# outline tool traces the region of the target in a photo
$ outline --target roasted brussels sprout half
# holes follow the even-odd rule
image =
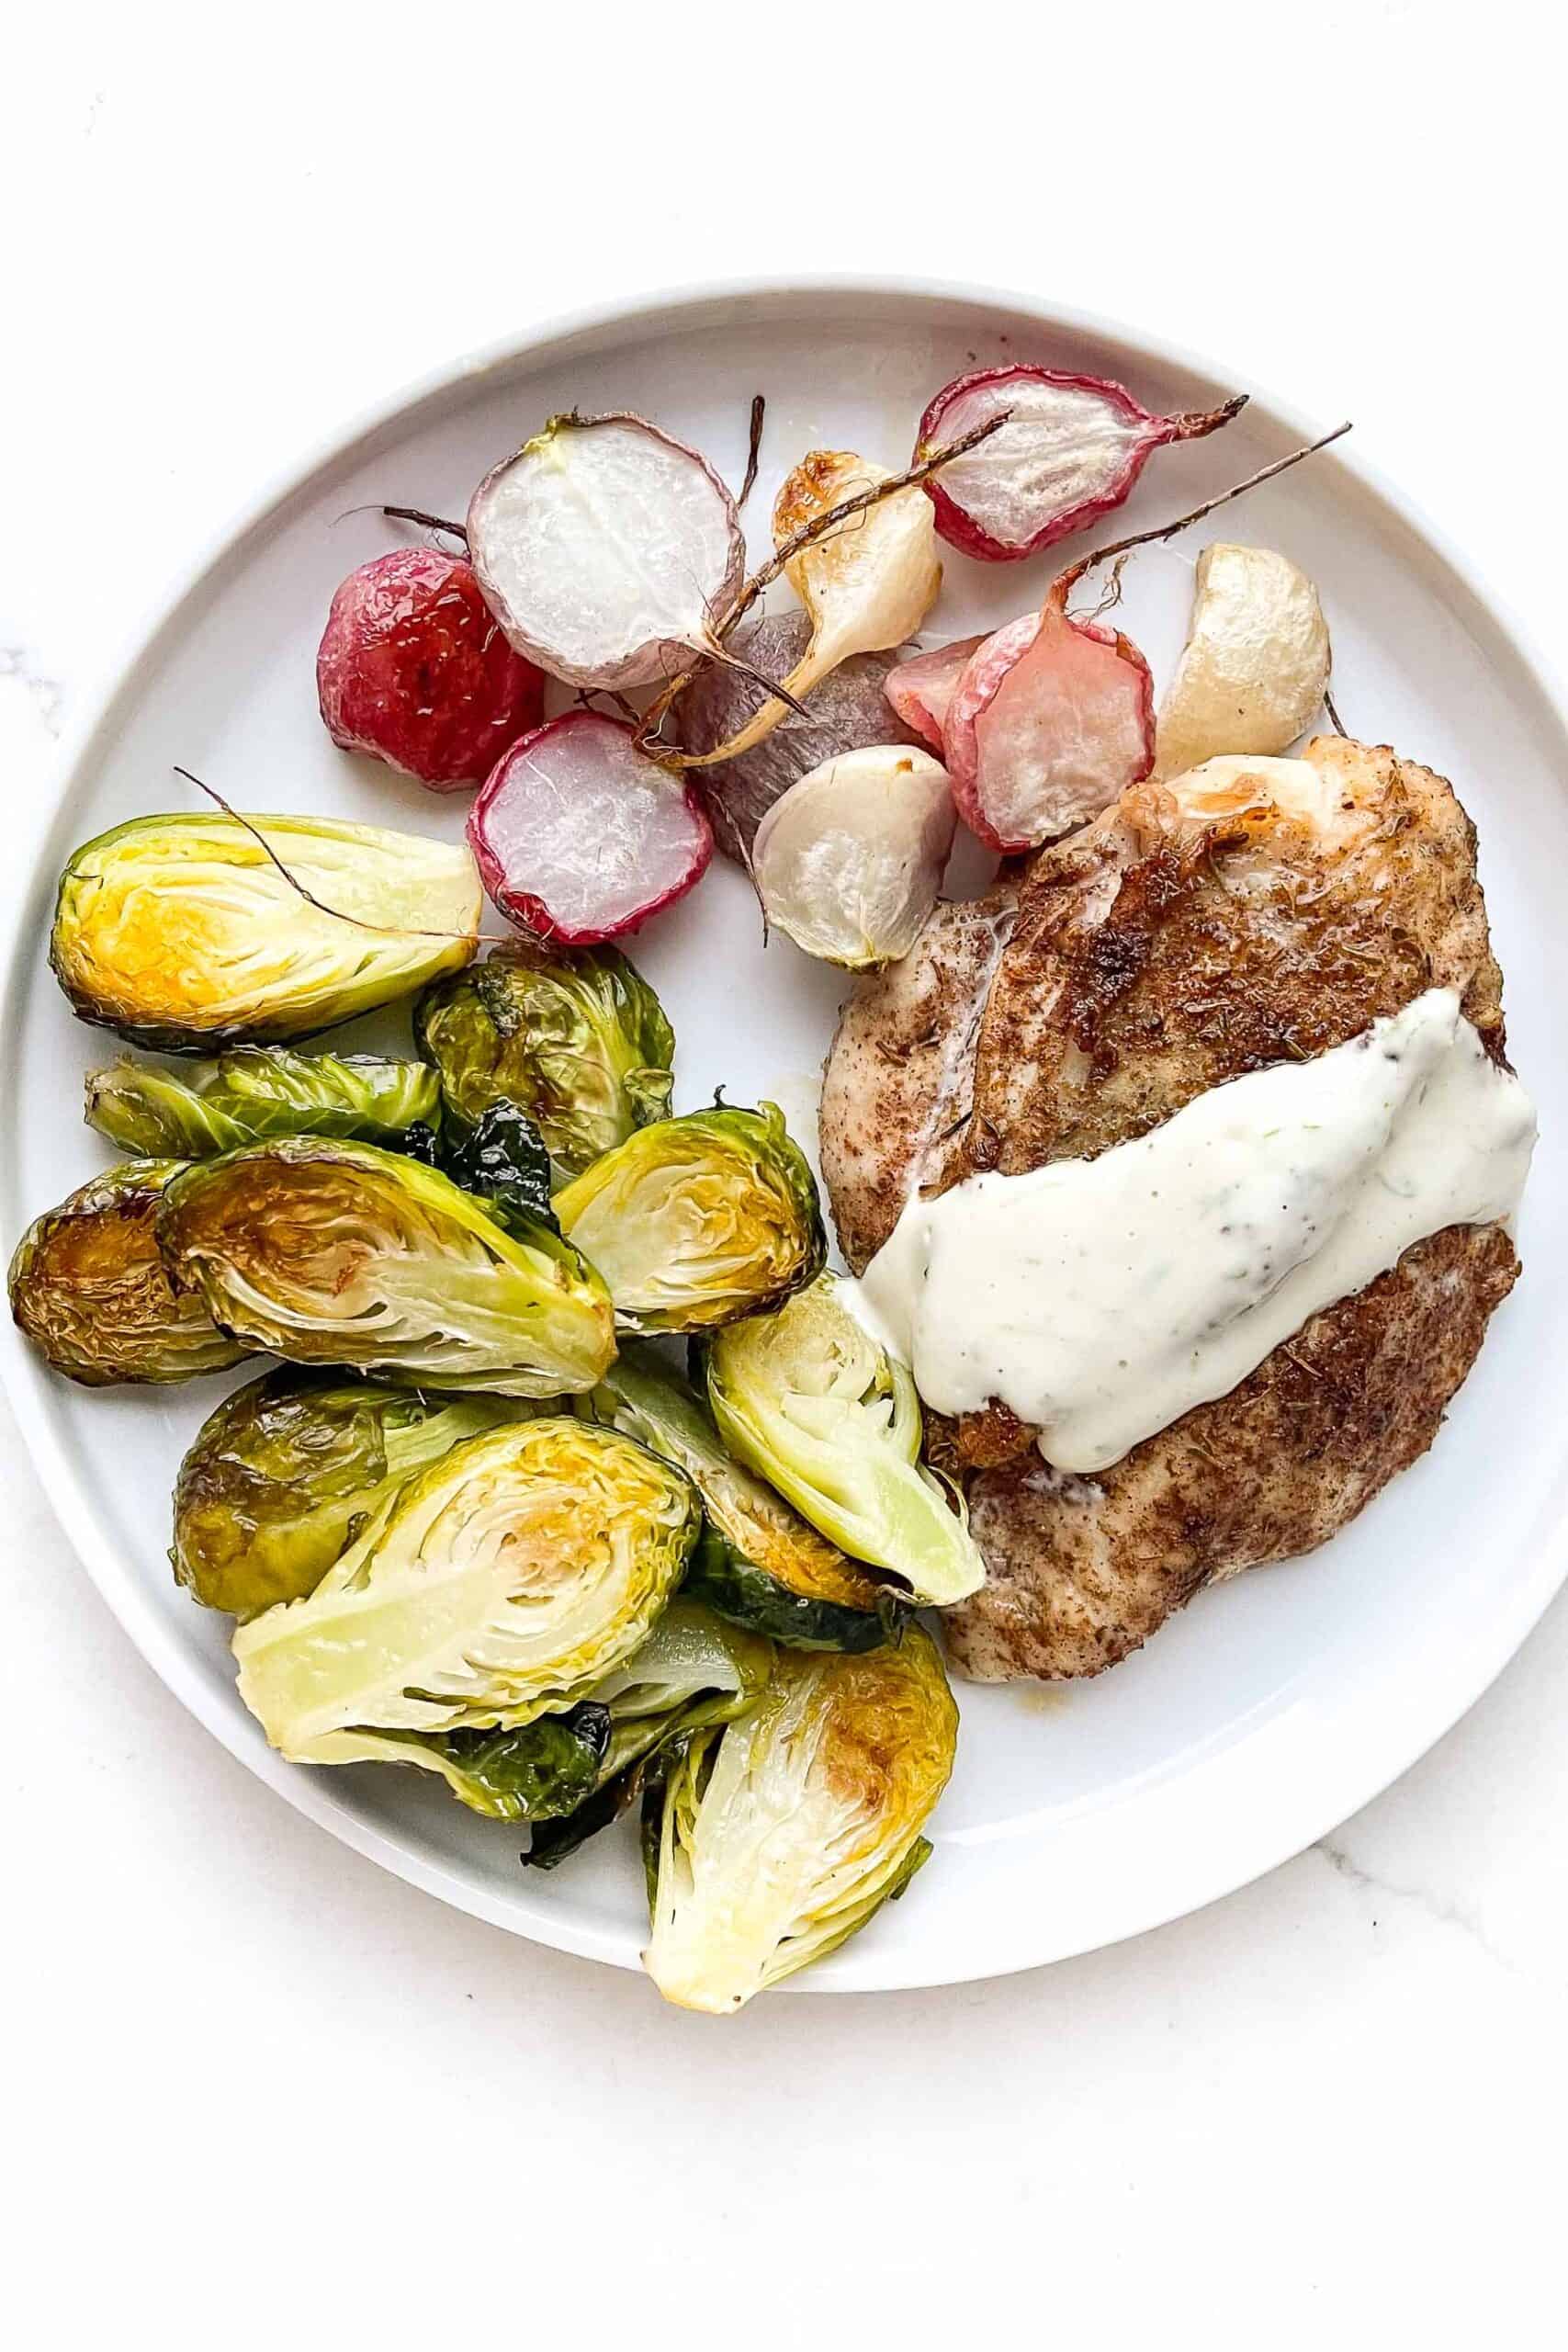
[[[720,1440],[705,1404],[649,1345],[622,1354],[583,1406],[594,1417],[631,1434],[685,1470],[702,1495],[706,1522],[686,1578],[685,1592],[736,1624],[799,1647],[864,1650],[886,1639],[895,1598],[738,1462]]]
[[[85,1086],[85,1121],[123,1150],[151,1156],[204,1159],[275,1136],[306,1134],[395,1145],[412,1127],[436,1125],[442,1110],[438,1080],[421,1063],[359,1057],[304,1056],[284,1048],[242,1047],[176,1073],[126,1060],[89,1075]]]
[[[826,1243],[814,1178],[775,1105],[765,1103],[756,1110],[717,1106],[644,1126],[555,1196],[561,1228],[599,1269],[609,1287],[620,1328],[641,1333],[703,1331],[776,1304],[813,1279],[825,1263]]]
[[[916,1600],[941,1606],[959,1601],[984,1582],[985,1563],[969,1533],[962,1505],[919,1460],[922,1428],[919,1399],[908,1370],[873,1340],[840,1302],[835,1279],[826,1275],[776,1313],[750,1318],[716,1335],[707,1355],[707,1394],[721,1434],[748,1465],[779,1489],[811,1523],[851,1555],[897,1576]]]
[[[733,1720],[757,1701],[768,1684],[774,1655],[771,1644],[726,1623],[682,1593],[666,1609],[648,1640],[617,1672],[593,1688],[592,1701],[604,1703],[610,1726],[598,1786],[576,1809],[539,1816],[524,1863],[552,1869],[621,1815],[642,1790],[646,1768],[672,1743],[702,1726]]]
[[[649,1792],[652,1930],[643,1963],[664,1996],[682,2007],[715,2013],[732,2013],[760,1991],[836,1949],[903,1888],[931,1850],[920,1833],[951,1774],[959,1719],[939,1654],[924,1630],[911,1625],[901,1644],[858,1656],[780,1651],[763,1698],[729,1725],[694,1733]]]
[[[145,1160],[115,1168],[96,1176],[29,1227],[13,1255],[9,1270],[9,1300],[14,1321],[53,1368],[85,1385],[172,1382],[225,1369],[243,1360],[246,1348],[217,1328],[197,1299],[175,1295],[154,1240],[156,1218],[164,1191],[183,1168],[177,1160]]]
[[[217,1322],[257,1346],[302,1363],[340,1363],[415,1384],[535,1397],[589,1389],[615,1354],[611,1301],[598,1275],[550,1226],[511,1214],[504,1228],[484,1204],[436,1170],[374,1147],[299,1136],[256,1146],[189,1168],[167,1188],[158,1220],[158,1243],[176,1293],[198,1297]]]
[[[295,1759],[338,1764],[385,1756],[387,1735],[513,1729],[573,1705],[637,1649],[680,1580],[701,1521],[699,1500],[685,1476],[621,1434],[570,1417],[545,1416],[469,1438],[391,1493],[309,1597],[276,1607],[238,1629],[233,1638],[241,1694],[276,1747]]]
[[[474,955],[483,898],[468,850],[400,832],[299,816],[269,815],[254,820],[263,840],[233,816],[159,815],[126,823],[78,848],[62,876],[50,945],[50,961],[77,1015],[142,1045],[176,1052],[201,1052],[216,1043],[283,1041],[331,1026],[410,993],[438,975],[464,967]]]
[[[521,1400],[485,1396],[450,1396],[373,1384],[354,1376],[288,1369],[274,1370],[231,1394],[208,1417],[182,1462],[175,1488],[172,1563],[176,1577],[200,1602],[243,1618],[310,1592],[380,1502],[407,1477],[441,1458],[454,1444],[534,1409]]]
[[[581,1172],[641,1126],[668,1114],[675,1039],[656,994],[614,947],[549,952],[521,943],[503,948],[460,976],[436,982],[423,994],[413,1017],[418,1049],[438,1071],[448,1113],[470,1124],[499,1099],[517,1102],[538,1125],[562,1183]]]

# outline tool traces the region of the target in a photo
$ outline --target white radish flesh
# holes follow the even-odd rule
[[[813,956],[852,970],[871,969],[900,959],[908,953],[932,910],[957,824],[946,771],[919,748],[885,744],[863,748],[823,763],[793,785],[764,816],[753,845],[753,875],[768,920]]]
[[[700,455],[637,416],[619,413],[596,417],[559,416],[482,481],[468,510],[468,552],[485,596],[510,642],[549,674],[580,686],[622,688],[662,679],[679,670],[691,652],[711,647],[714,628],[739,592],[745,545],[729,492]]]
[[[964,552],[990,561],[1017,560],[1080,529],[1126,499],[1152,451],[1168,442],[1203,436],[1229,421],[1244,404],[1245,395],[1209,412],[1150,414],[1119,382],[1026,365],[980,370],[956,379],[937,394],[921,418],[917,460],[999,415],[1009,420],[980,447],[948,464],[926,484],[942,537]]]
[[[694,789],[636,749],[631,729],[594,712],[569,713],[525,736],[502,757],[477,797],[467,831],[486,889],[502,912],[538,937],[581,944],[618,937],[694,887],[712,857],[713,834]]]
[[[987,639],[966,665],[945,715],[948,764],[959,813],[971,830],[996,850],[1010,854],[1035,847],[1090,820],[1127,786],[1149,774],[1155,758],[1152,683],[1144,657],[1122,635],[1069,617],[1055,590],[1040,616],[1027,615]]]
[[[1287,558],[1265,548],[1217,543],[1205,549],[1196,566],[1194,600],[1188,641],[1159,711],[1156,730],[1156,771],[1170,777],[1222,753],[1275,754],[1283,752],[1313,723],[1321,705],[1330,672],[1330,639],[1314,582]]]

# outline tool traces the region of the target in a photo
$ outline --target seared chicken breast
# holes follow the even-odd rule
[[[1446,781],[1383,749],[1322,737],[1301,762],[1236,759],[1133,788],[1085,831],[1035,856],[1011,891],[939,911],[909,962],[863,983],[845,1011],[827,1069],[822,1115],[822,1162],[847,1261],[858,1271],[888,1236],[912,1187],[938,1193],[981,1169],[1018,1173],[1058,1159],[1090,1158],[1159,1124],[1207,1089],[1281,1060],[1321,1055],[1436,986],[1452,987],[1495,1059],[1505,1052],[1499,970],[1491,953],[1472,826]],[[1031,1430],[999,1404],[928,1431],[932,1458],[964,1483],[990,1576],[984,1590],[944,1621],[956,1662],[979,1679],[1093,1674],[1129,1653],[1202,1585],[1325,1542],[1428,1445],[1518,1268],[1506,1231],[1453,1227],[1407,1250],[1396,1269],[1319,1315],[1226,1396],[1189,1413],[1091,1478],[1063,1476],[1042,1461]]]

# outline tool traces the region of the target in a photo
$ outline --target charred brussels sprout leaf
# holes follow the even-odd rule
[[[667,1999],[698,2010],[729,2014],[763,1989],[837,1948],[904,1887],[929,1850],[921,1832],[949,1777],[956,1746],[957,1713],[936,1647],[921,1628],[910,1626],[902,1644],[855,1657],[780,1651],[764,1698],[728,1726],[697,1732],[668,1766],[657,1800],[651,1932],[644,1965]]]
[[[181,1464],[175,1491],[173,1565],[176,1577],[202,1603],[244,1617],[311,1592],[373,1510],[407,1477],[442,1457],[456,1443],[530,1410],[523,1401],[480,1396],[443,1396],[373,1384],[352,1376],[286,1369],[271,1372],[227,1397],[205,1421]]]
[[[441,1105],[438,1080],[423,1064],[366,1057],[308,1057],[283,1048],[241,1047],[177,1073],[125,1061],[88,1075],[85,1092],[86,1123],[124,1150],[157,1157],[207,1159],[275,1136],[308,1134],[401,1146],[411,1130],[438,1122]]]
[[[391,1736],[513,1729],[574,1705],[637,1651],[679,1582],[701,1518],[695,1492],[681,1473],[618,1433],[562,1416],[525,1420],[466,1441],[390,1494],[309,1597],[274,1608],[235,1632],[240,1692],[276,1748],[297,1759],[333,1764],[385,1758]]]
[[[515,1729],[423,1734],[407,1731],[381,1736],[362,1731],[353,1733],[356,1760],[393,1762],[441,1774],[454,1794],[473,1812],[507,1822],[551,1821],[580,1809],[598,1787],[611,1735],[610,1711],[588,1700],[560,1715],[545,1715]]]
[[[192,1166],[168,1188],[158,1221],[158,1243],[177,1295],[197,1296],[222,1327],[297,1363],[346,1364],[400,1381],[534,1397],[588,1389],[602,1375],[614,1353],[613,1312],[601,1279],[550,1227],[513,1216],[504,1228],[477,1199],[437,1171],[377,1148],[317,1138],[285,1138]]]
[[[798,1647],[864,1651],[885,1640],[897,1611],[896,1598],[737,1461],[718,1436],[705,1404],[651,1347],[624,1352],[585,1404],[593,1416],[637,1438],[687,1472],[703,1498],[706,1523],[687,1576],[685,1592],[736,1624]]]
[[[644,1333],[705,1330],[779,1303],[821,1271],[827,1250],[815,1180],[775,1105],[764,1102],[758,1111],[720,1105],[645,1126],[556,1195],[561,1227],[601,1272],[611,1291],[620,1328]]]
[[[553,1210],[551,1160],[536,1125],[515,1104],[500,1101],[491,1106],[446,1154],[446,1170],[460,1186],[490,1198],[504,1223],[513,1216],[542,1221],[558,1231]]]
[[[525,1864],[552,1869],[621,1815],[641,1791],[647,1768],[668,1746],[698,1727],[734,1719],[757,1701],[768,1685],[773,1655],[770,1643],[723,1623],[683,1593],[669,1605],[646,1643],[615,1674],[594,1687],[593,1698],[605,1705],[611,1728],[598,1785],[585,1804],[534,1832]]]
[[[215,814],[139,819],[92,840],[74,854],[62,876],[50,946],[50,963],[78,1015],[141,1044],[176,1052],[199,1052],[216,1043],[285,1041],[346,1021],[468,964],[474,955],[483,897],[468,849],[386,830],[291,815],[254,819],[267,846],[234,817]],[[267,852],[315,899],[302,896]]]
[[[984,1582],[985,1564],[949,1491],[919,1460],[923,1426],[914,1385],[906,1368],[873,1340],[840,1302],[834,1278],[826,1275],[775,1314],[752,1317],[715,1336],[707,1358],[708,1396],[721,1434],[752,1470],[773,1485],[820,1531],[852,1556],[898,1576],[917,1601],[941,1606],[959,1601]]]
[[[155,1243],[156,1218],[164,1190],[183,1169],[179,1161],[146,1160],[115,1168],[95,1178],[30,1226],[16,1250],[9,1269],[9,1304],[17,1325],[53,1368],[84,1385],[172,1382],[228,1368],[244,1358],[246,1348],[218,1329],[197,1298],[175,1295]]]
[[[525,1110],[540,1129],[560,1182],[571,1179],[644,1125],[669,1113],[674,1036],[655,993],[615,948],[547,952],[519,942],[461,975],[429,987],[415,1010],[415,1034],[420,1051],[438,1071],[448,1113],[458,1121],[474,1124],[491,1104],[508,1100]]]

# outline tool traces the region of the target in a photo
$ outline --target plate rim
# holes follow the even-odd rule
[[[874,299],[912,309],[942,303],[987,314],[1008,311],[1041,330],[1089,337],[1134,365],[1142,359],[1246,390],[1269,417],[1306,441],[1318,430],[1290,402],[1199,350],[1132,327],[1117,318],[983,282],[874,271],[750,275],[689,282],[580,306],[428,369],[321,435],[199,544],[195,555],[153,586],[137,626],[122,633],[98,689],[65,731],[36,802],[36,821],[19,827],[0,1013],[0,1086],[12,1075],[8,1041],[17,1034],[19,995],[31,981],[39,921],[55,888],[42,854],[145,665],[186,626],[192,605],[322,470],[360,455],[375,436],[473,379],[541,362],[584,334],[637,331],[714,304]],[[402,1845],[331,1795],[329,1778],[293,1768],[209,1685],[194,1655],[158,1616],[130,1564],[94,1523],[48,1407],[54,1383],[0,1317],[0,1372],[22,1439],[59,1524],[105,1603],[164,1687],[238,1760],[306,1817],[406,1883],[524,1939],[636,1972],[623,1936],[566,1913],[527,1922],[478,1882]],[[1034,1948],[973,1961],[919,1955],[787,1980],[784,1989],[845,1993],[911,1990],[998,1978],[1102,1949],[1196,1912],[1283,1866],[1391,1787],[1469,1713],[1511,1660],[1568,1577],[1568,1519],[1560,1516],[1510,1609],[1497,1617],[1491,1640],[1439,1693],[1433,1713],[1351,1803],[1330,1792],[1317,1826],[1254,1836],[1244,1854],[1232,1838],[1228,1860],[1197,1872],[1195,1891],[1110,1934],[1060,1935],[1042,1917]],[[1507,595],[1382,469],[1338,442],[1321,458],[1416,540],[1486,621],[1555,728],[1568,769],[1568,698],[1561,673]]]

